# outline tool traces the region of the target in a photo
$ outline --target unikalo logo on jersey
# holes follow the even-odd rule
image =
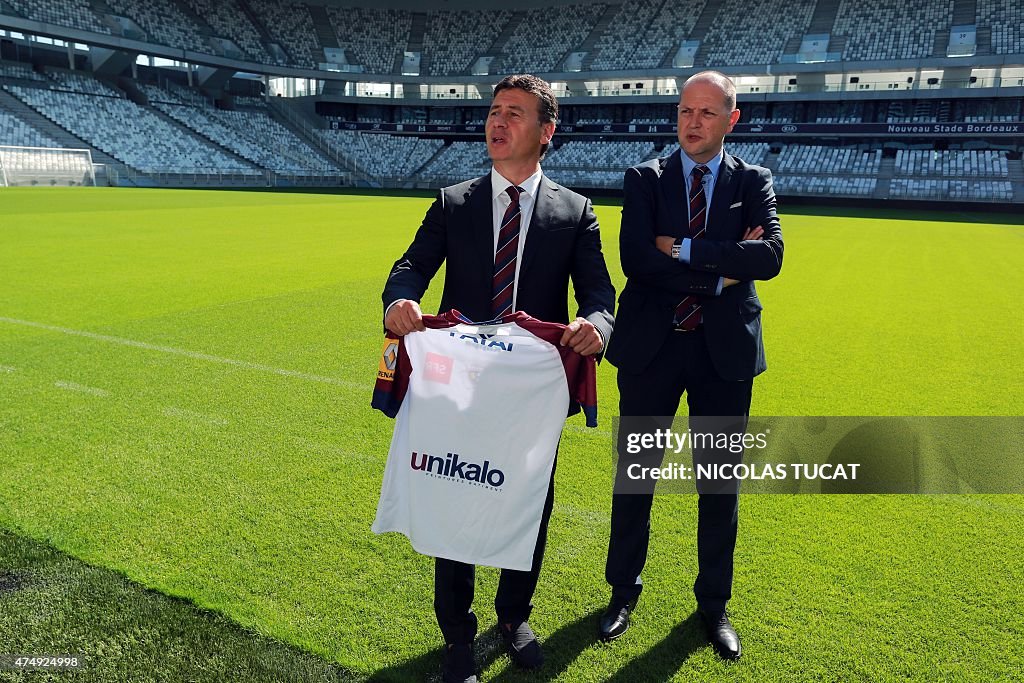
[[[425,452],[419,453],[412,451],[410,465],[413,470],[422,471],[434,476],[463,481],[498,489],[502,486],[505,480],[505,476],[502,470],[490,467],[490,461],[486,460],[481,464],[461,460],[459,454],[450,452],[444,457],[430,455]]]
[[[451,332],[449,334],[451,338],[477,346],[479,348],[488,350],[512,352],[514,345],[510,342],[505,342],[494,339],[495,335],[475,334],[466,334]]]

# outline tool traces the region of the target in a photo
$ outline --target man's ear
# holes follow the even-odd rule
[[[742,112],[738,109],[734,109],[730,115],[728,132],[732,131],[733,127],[738,121]]]
[[[548,144],[553,137],[556,125],[554,122],[549,122],[542,124],[541,139],[541,144]]]

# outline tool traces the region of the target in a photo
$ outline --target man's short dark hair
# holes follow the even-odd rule
[[[504,90],[513,89],[520,89],[535,96],[538,100],[538,116],[541,124],[557,122],[558,112],[558,102],[549,84],[539,77],[529,74],[517,74],[507,76],[494,86],[492,97]],[[541,148],[540,158],[543,159],[548,148],[549,144],[543,144]]]

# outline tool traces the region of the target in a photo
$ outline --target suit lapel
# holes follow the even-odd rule
[[[543,240],[542,233],[550,229],[553,219],[553,212],[556,200],[557,186],[542,174],[540,181],[524,244],[522,262],[519,269],[519,275],[520,281],[524,278],[537,259],[539,250]]]
[[[494,248],[494,235],[492,211],[492,194],[490,173],[489,173],[472,184],[467,192],[469,197],[471,223],[468,227],[471,235],[473,254],[472,262],[478,264],[480,269],[478,273],[479,281],[487,283],[487,297],[490,301],[490,290],[493,280]]]
[[[681,152],[677,149],[664,163],[659,185],[662,195],[662,200],[665,211],[659,213],[658,234],[679,237],[689,237],[688,224],[689,220],[686,193],[686,186],[683,176],[683,169],[680,156]]]
[[[734,158],[726,152],[719,167],[718,176],[715,181],[714,191],[708,217],[707,236],[712,237],[719,233],[716,229],[726,226],[726,220],[730,206],[737,191],[736,185],[731,182],[731,176],[735,167]]]

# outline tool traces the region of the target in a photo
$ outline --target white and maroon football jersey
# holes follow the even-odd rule
[[[589,426],[596,426],[596,368],[594,356],[584,357],[558,344],[566,326],[539,321],[521,312],[506,315],[498,324],[473,325],[455,310],[438,316],[423,316],[427,330],[385,340],[372,406],[397,419],[388,457],[373,532],[397,531],[407,536],[418,553],[462,562],[519,570],[530,570],[559,438],[568,412],[581,404]]]

